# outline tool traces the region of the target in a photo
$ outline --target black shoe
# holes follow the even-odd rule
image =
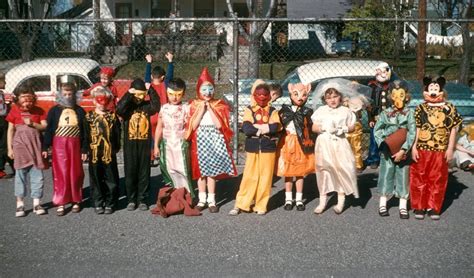
[[[132,202],[128,204],[126,209],[128,210],[126,211],[134,211],[136,208],[136,204]]]
[[[300,202],[297,202],[296,205],[296,210],[299,211],[303,211],[305,210],[305,206],[304,203]]]
[[[386,207],[387,206],[382,206],[380,207],[379,208],[379,214],[381,217],[385,217],[389,216],[389,213]]]
[[[110,207],[106,207],[104,212],[106,213],[104,214],[112,214],[114,211],[114,209]]]
[[[415,219],[419,220],[423,220],[425,216],[425,214],[424,210],[414,210],[415,218]]]
[[[284,206],[284,210],[290,211],[293,209],[293,205],[294,206],[292,201],[287,201]]]
[[[143,203],[140,203],[138,207],[139,210],[142,211],[147,211],[149,209],[147,204]]]
[[[376,163],[372,163],[374,164],[370,164],[370,168],[372,169],[376,169],[380,166]]]
[[[409,219],[409,214],[407,209],[401,208],[403,209],[399,209],[399,215],[400,219]]]
[[[104,214],[104,208],[102,207],[96,207],[94,211],[95,211],[96,214]]]
[[[427,213],[429,217],[433,220],[438,221],[436,220],[440,220],[440,214],[436,212],[432,209],[427,212]]]

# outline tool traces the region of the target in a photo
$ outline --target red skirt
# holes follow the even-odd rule
[[[54,188],[53,193],[53,205],[64,205],[72,202],[79,203],[82,201],[82,191],[84,176],[84,174],[81,157],[81,146],[79,137],[59,137],[55,136],[53,139],[52,150],[52,164],[53,184]]]

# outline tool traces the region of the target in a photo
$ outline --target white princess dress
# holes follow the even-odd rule
[[[315,148],[316,170],[318,188],[320,195],[327,194],[334,191],[348,195],[353,194],[358,199],[357,176],[356,178],[355,159],[351,147],[346,137],[347,128],[346,131],[339,135],[334,132],[335,130],[354,125],[356,121],[356,117],[350,109],[342,105],[336,108],[331,108],[325,105],[318,108],[313,114],[311,118],[313,122],[325,130],[317,138]]]

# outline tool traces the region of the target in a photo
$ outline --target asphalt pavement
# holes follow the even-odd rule
[[[391,216],[384,218],[378,217],[377,171],[367,170],[358,176],[360,199],[349,198],[344,213],[337,216],[332,209],[337,197],[330,198],[330,208],[321,215],[312,214],[319,201],[314,174],[306,178],[304,196],[307,208],[305,212],[283,210],[284,187],[282,179],[275,179],[268,215],[260,216],[250,213],[243,213],[234,217],[229,215],[241,177],[218,182],[217,197],[221,211],[215,215],[205,211],[199,217],[173,216],[166,219],[153,215],[148,211],[125,211],[123,167],[119,167],[121,174],[121,197],[118,211],[111,215],[96,215],[89,204],[88,175],[84,187],[84,209],[78,214],[71,213],[59,218],[51,204],[52,189],[51,170],[46,171],[44,204],[49,208],[49,215],[37,216],[31,212],[32,200],[26,199],[28,214],[25,218],[14,218],[15,202],[12,180],[0,180],[0,277],[211,277],[458,277],[474,277],[473,219],[472,208],[474,198],[473,185],[474,175],[457,170],[450,174],[447,195],[440,221],[415,220],[412,213],[410,220],[399,220],[396,199],[389,202]],[[162,182],[157,168],[152,169],[150,203],[154,203],[157,190]]]

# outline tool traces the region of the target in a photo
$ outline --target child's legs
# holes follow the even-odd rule
[[[267,206],[270,196],[271,191],[271,187],[273,179],[274,166],[276,154],[274,153],[260,153],[258,164],[258,169],[260,177],[259,181],[257,185],[255,197],[255,206],[254,210],[260,212],[267,212]]]
[[[105,181],[104,188],[105,206],[107,207],[114,208],[117,204],[119,192],[119,176],[116,159],[114,156],[111,163],[105,166],[105,176],[104,183]]]
[[[34,199],[41,199],[43,196],[44,178],[43,171],[33,166],[30,170],[29,173],[29,177],[31,189],[31,197]]]
[[[395,167],[395,187],[394,192],[395,196],[399,198],[408,199],[409,195],[409,187],[408,189],[409,181],[409,165],[402,162],[403,163],[401,163]]]
[[[104,196],[103,191],[101,187],[101,181],[103,178],[104,173],[103,172],[99,163],[89,163],[89,168],[90,192],[92,204],[95,207],[102,207],[104,204]]]
[[[138,174],[138,188],[137,199],[138,203],[147,203],[149,187],[150,177],[150,147],[147,141],[143,142],[140,142],[139,149],[136,159]]]
[[[15,196],[20,198],[24,198],[26,194],[26,184],[28,183],[28,179],[27,176],[32,166],[31,166],[21,169],[17,169],[16,173],[15,174],[15,182],[14,180],[15,188]]]
[[[207,177],[207,187],[208,193],[213,194],[215,194],[216,190],[216,182],[215,178],[211,177]]]
[[[300,176],[299,176],[297,177],[296,178],[296,183],[295,181],[296,188],[296,192],[298,193],[302,193],[303,191],[304,177]]]
[[[247,152],[245,166],[242,179],[239,188],[236,198],[235,207],[249,212],[253,199],[254,201],[255,194],[259,180],[260,176],[258,168],[259,158],[260,154],[256,153],[251,153]]]
[[[410,183],[409,185],[411,205],[412,209],[417,210],[426,209],[427,207],[426,197],[427,193],[427,183],[429,182],[426,178],[426,171],[429,170],[425,167],[429,167],[429,159],[424,151],[418,150],[420,156],[418,162],[414,162],[410,165],[409,174]]]
[[[207,184],[207,177],[201,177],[197,180],[198,190],[200,193],[204,193],[206,192]]]
[[[293,186],[293,177],[285,177],[285,192],[292,192]]]
[[[124,153],[123,151],[124,159],[125,185],[127,197],[128,199],[128,203],[137,203],[138,175],[138,162],[136,161],[137,157],[137,141],[132,141],[127,138],[124,141]],[[147,161],[149,156],[145,155],[147,159]]]
[[[379,193],[383,196],[391,195],[394,191],[394,185],[395,179],[394,181],[396,167],[391,158],[386,156],[388,155],[384,153],[381,153],[380,158],[380,163],[378,180],[377,185]]]
[[[444,199],[447,186],[448,178],[448,165],[445,159],[445,152],[433,152],[432,156],[430,160],[430,170],[428,174],[428,185],[427,208],[433,209],[438,213],[440,213]]]

